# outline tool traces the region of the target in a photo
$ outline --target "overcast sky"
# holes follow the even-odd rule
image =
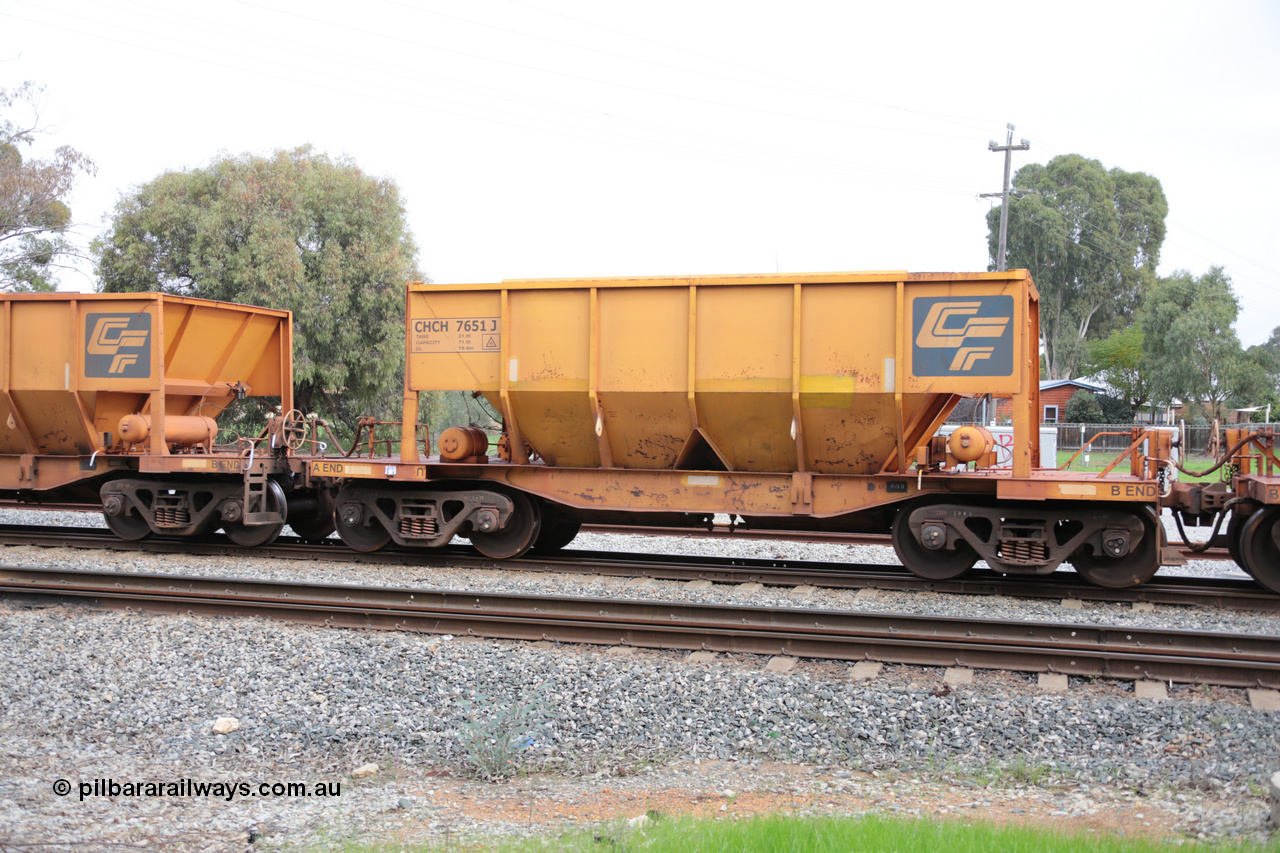
[[[98,174],[79,183],[71,205],[86,245],[123,192],[164,172],[204,166],[218,153],[268,153],[306,143],[398,183],[426,275],[441,283],[540,277],[855,270],[969,271],[986,269],[986,193],[1000,190],[1004,156],[986,150],[1011,121],[1032,149],[1014,154],[1014,168],[1070,152],[1159,178],[1171,204],[1160,272],[1224,265],[1243,304],[1238,330],[1245,346],[1261,342],[1280,321],[1280,272],[1273,205],[1280,194],[1280,4],[1273,2],[936,3],[517,0],[369,0],[359,2],[264,0],[0,0],[0,88],[34,80],[45,85],[41,119],[52,130],[39,149],[68,143],[96,160]],[[91,290],[88,272],[65,276],[62,289]]]

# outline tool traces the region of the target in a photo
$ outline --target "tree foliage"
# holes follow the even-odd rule
[[[1086,423],[1093,424],[1102,423],[1104,415],[1101,404],[1096,396],[1088,390],[1082,389],[1076,391],[1068,401],[1063,412],[1063,423]]]
[[[1087,355],[1086,340],[1104,335],[1130,322],[1143,294],[1155,280],[1168,206],[1159,180],[1147,174],[1106,168],[1098,161],[1073,154],[1057,156],[1045,165],[1031,164],[1017,170],[1013,188],[1030,193],[1010,202],[1006,266],[1029,268],[1041,295],[1040,315],[1043,347],[1049,379],[1072,378]],[[988,213],[990,256],[996,269],[1000,212],[999,205]]]
[[[82,173],[93,174],[96,168],[88,157],[68,146],[57,147],[50,159],[23,158],[22,149],[33,145],[37,136],[44,132],[40,124],[38,101],[42,88],[29,81],[15,90],[0,90],[0,291],[46,291],[55,289],[53,277],[65,257],[76,254],[76,249],[67,236],[71,224],[71,212],[64,200],[72,190],[76,178]]]
[[[1111,388],[1117,392],[1130,410],[1135,410],[1151,400],[1150,362],[1145,356],[1144,337],[1140,323],[1135,323],[1125,328],[1116,330],[1104,339],[1093,341],[1089,347],[1089,372],[1099,374]]]
[[[295,404],[305,411],[317,411],[350,423],[362,413],[378,415],[394,411],[400,400],[404,337],[404,282],[422,278],[416,266],[416,250],[394,182],[367,176],[350,160],[334,160],[303,147],[269,156],[223,156],[206,168],[166,173],[131,191],[118,204],[108,231],[93,243],[101,289],[110,292],[151,290],[293,310],[294,316]]]
[[[1246,354],[1269,374],[1274,377],[1280,378],[1280,327],[1274,328],[1267,341],[1261,344],[1250,347]]]
[[[1102,409],[1102,419],[1099,423],[1108,424],[1134,424],[1136,409],[1124,400],[1114,396],[1104,394],[1097,397]]]
[[[1249,403],[1250,398],[1263,392],[1266,371],[1245,356],[1233,327],[1239,308],[1230,280],[1221,267],[1211,267],[1207,273],[1197,278],[1186,271],[1179,271],[1157,283],[1149,293],[1143,307],[1142,325],[1151,366],[1152,396],[1160,404],[1169,404],[1179,398],[1186,404],[1205,403],[1212,417],[1222,420],[1227,402]]]
[[[1250,347],[1245,354],[1247,360],[1257,367],[1261,374],[1263,386],[1253,399],[1251,405],[1260,407],[1262,410],[1252,416],[1252,420],[1262,422],[1267,416],[1266,406],[1270,405],[1270,414],[1273,419],[1280,417],[1280,326],[1272,330],[1269,340],[1261,344]]]

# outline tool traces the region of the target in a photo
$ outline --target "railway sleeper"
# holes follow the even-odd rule
[[[1142,563],[1149,543],[1145,540],[1154,535],[1140,514],[1124,509],[1095,509],[1048,505],[1010,505],[988,507],[957,503],[936,502],[903,509],[897,523],[905,522],[915,549],[898,548],[905,565],[914,571],[941,562],[963,563],[952,555],[960,552],[986,561],[991,568],[1004,573],[1041,575],[1052,573],[1061,563],[1075,559],[1081,562]]]

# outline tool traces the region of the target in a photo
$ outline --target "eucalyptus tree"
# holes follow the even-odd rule
[[[1227,402],[1249,404],[1266,391],[1266,370],[1245,354],[1233,326],[1240,310],[1229,279],[1221,267],[1212,267],[1204,275],[1196,277],[1187,271],[1179,271],[1161,280],[1152,288],[1144,302],[1141,321],[1150,368],[1153,398],[1164,405],[1179,400],[1189,405],[1204,403],[1211,417],[1222,420]]]
[[[65,261],[81,254],[68,236],[72,226],[71,211],[65,201],[79,176],[95,174],[95,166],[89,157],[69,146],[59,146],[46,158],[23,157],[23,149],[33,147],[38,136],[46,132],[41,125],[39,111],[40,86],[29,82],[13,90],[0,89],[0,291],[46,291],[55,289],[56,274]]]
[[[1019,194],[1010,204],[1006,263],[1009,268],[1029,268],[1041,294],[1040,313],[1043,351],[1049,379],[1071,378],[1087,356],[1087,343],[1129,323],[1145,292],[1154,282],[1169,207],[1158,179],[1144,173],[1104,168],[1100,162],[1070,153],[1053,158],[1046,164],[1030,164],[1017,171],[1012,185]],[[990,266],[996,268],[1000,211],[998,206],[988,213]]]
[[[398,190],[393,181],[364,174],[350,159],[332,160],[306,146],[268,156],[221,156],[205,168],[167,172],[123,195],[106,232],[93,242],[100,287],[105,292],[157,291],[292,310],[294,316],[295,404],[304,411],[319,410],[349,422],[361,413],[391,412],[400,399],[404,338],[404,282],[423,278],[417,268],[417,248],[408,228]]]

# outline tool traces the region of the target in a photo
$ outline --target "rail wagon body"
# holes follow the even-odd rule
[[[441,544],[460,532],[495,558],[568,541],[584,521],[698,525],[723,512],[755,527],[890,532],[906,566],[926,576],[951,577],[982,559],[1001,571],[1048,573],[1067,558],[1098,582],[1121,586],[1141,581],[1159,568],[1161,539],[1156,520],[1160,447],[1103,477],[1042,470],[1038,445],[1038,293],[1026,271],[969,274],[898,272],[519,281],[465,285],[409,284],[407,295],[405,424],[416,422],[419,391],[464,391],[483,396],[497,414],[503,434],[496,454],[466,425],[443,431],[438,452],[424,457],[406,427],[398,461],[353,472],[337,499],[339,535],[354,548]],[[997,450],[989,432],[977,424],[940,439],[934,434],[961,398],[987,395],[1011,401],[1013,440],[996,468]]]
[[[290,312],[153,293],[127,294],[38,293],[0,295],[0,496],[31,505],[102,504],[108,524],[120,535],[133,540],[156,532],[194,534],[219,525],[251,542],[284,519],[283,488],[269,478],[289,483],[288,463],[264,453],[254,462],[243,444],[218,444],[218,419],[231,402],[250,397],[276,398],[285,413],[293,407]],[[251,509],[264,516],[245,526],[245,483],[250,479]]]

